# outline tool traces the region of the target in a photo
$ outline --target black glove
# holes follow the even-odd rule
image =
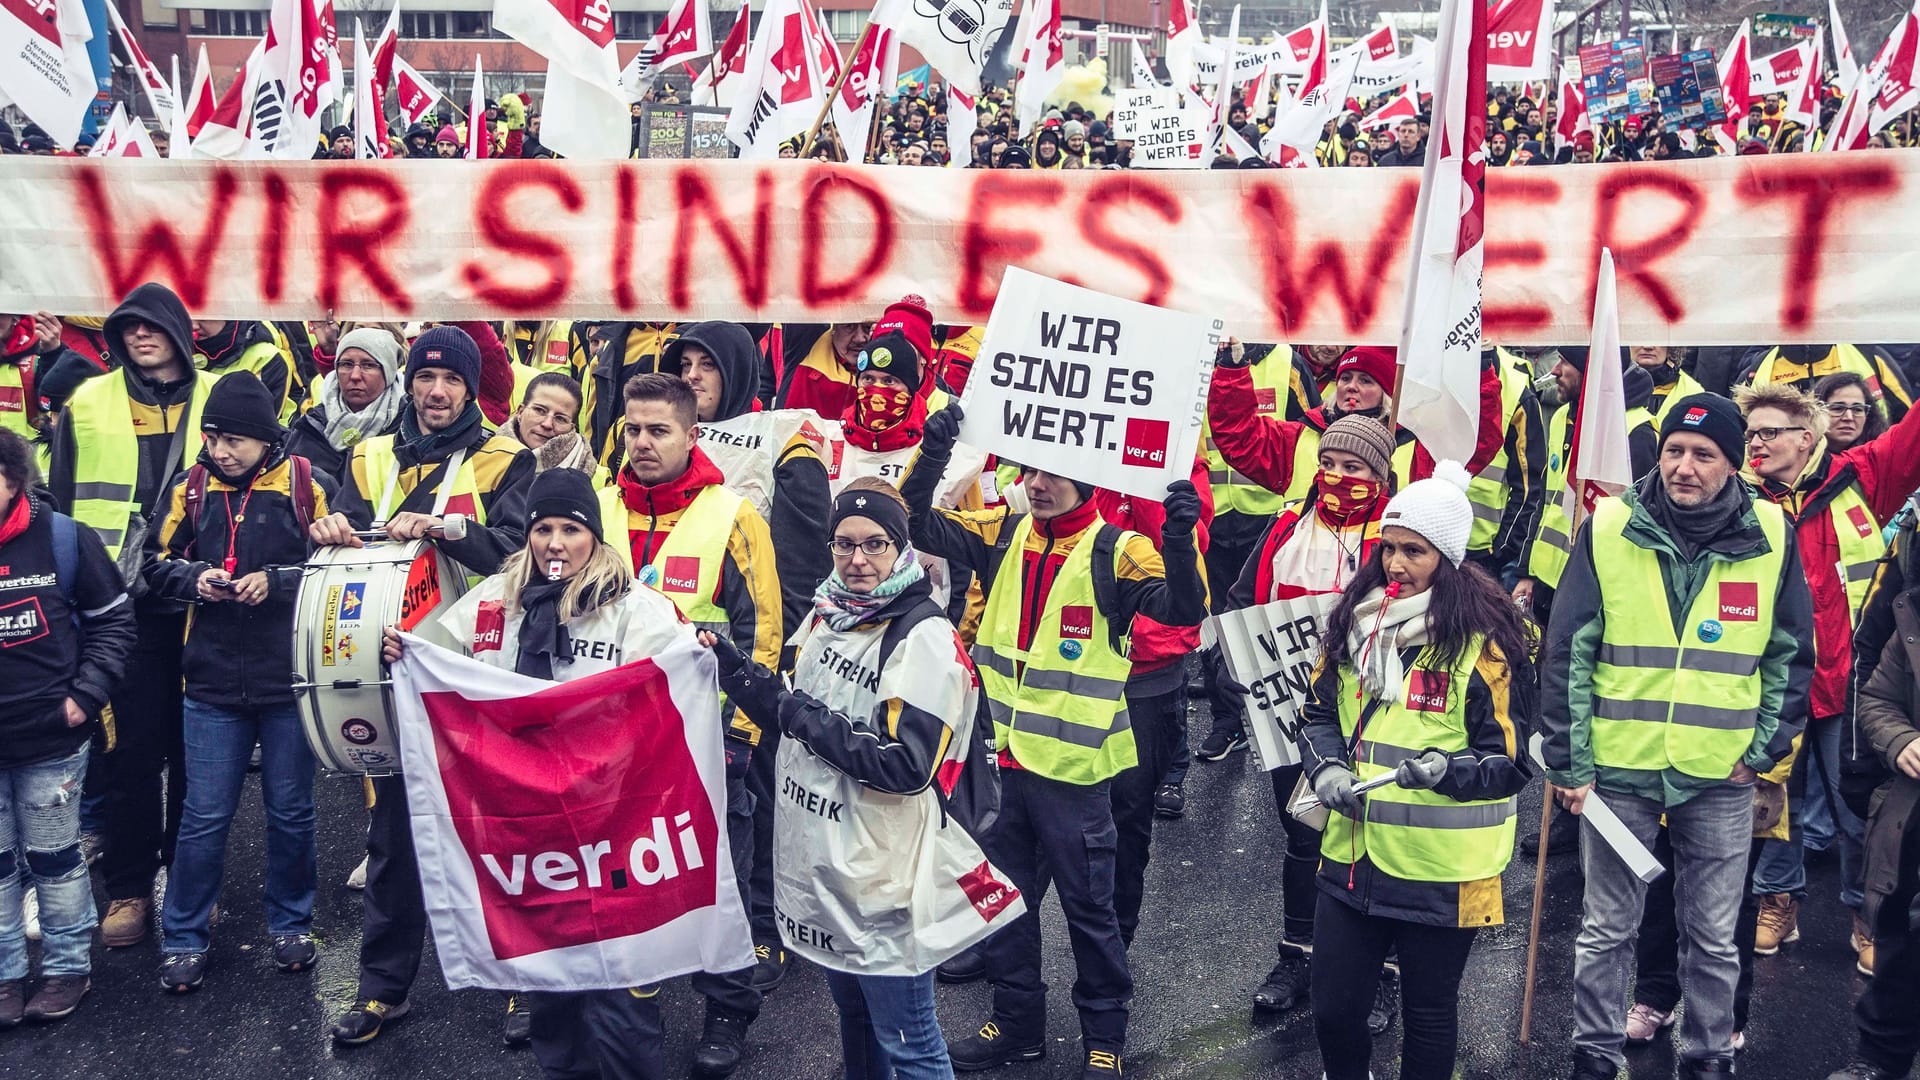
[[[727,637],[717,634],[711,650],[718,663],[719,676],[723,683],[731,677],[738,676],[749,660]]]
[[[1239,369],[1247,367],[1258,357],[1251,357],[1243,346],[1231,339],[1224,339],[1216,348],[1216,367]]]
[[[957,441],[963,412],[958,402],[953,402],[927,419],[923,431],[920,451],[923,457],[942,460],[949,458],[953,447]]]
[[[1166,516],[1162,531],[1164,538],[1187,537],[1191,535],[1200,518],[1202,508],[1200,499],[1192,483],[1183,478],[1168,485],[1168,492],[1162,501]]]

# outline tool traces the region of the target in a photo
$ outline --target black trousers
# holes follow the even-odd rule
[[[1683,999],[1679,975],[1680,931],[1677,922],[1674,873],[1669,872],[1649,883],[1642,920],[1635,944],[1636,968],[1633,1001],[1670,1014]],[[1753,889],[1753,876],[1765,841],[1756,838],[1750,849],[1747,878],[1736,925],[1735,942],[1740,964],[1734,1007],[1734,1031],[1744,1031],[1749,1016],[1759,904]],[[1651,851],[1664,866],[1673,867],[1673,853],[1667,829],[1660,828]]]
[[[533,1054],[547,1080],[662,1080],[667,1075],[664,1060],[664,1029],[656,987],[573,993],[532,993],[531,1039]]]
[[[1122,941],[1130,946],[1138,925],[1153,829],[1155,791],[1177,753],[1177,740],[1184,738],[1185,687],[1181,685],[1165,693],[1143,698],[1127,697],[1130,720],[1135,738],[1139,762],[1110,781],[1113,820],[1118,836],[1114,882],[1114,906]]]
[[[1255,516],[1229,512],[1217,515],[1209,532],[1209,546],[1203,556],[1208,578],[1211,610],[1217,615],[1229,607],[1228,593],[1248,560],[1257,554],[1272,516]],[[1226,691],[1221,685],[1225,668],[1220,649],[1216,646],[1201,652],[1202,669],[1214,728],[1237,731],[1244,727],[1244,708],[1239,696]]]
[[[1280,951],[1284,956],[1286,945],[1306,946],[1314,943],[1314,923],[1319,894],[1315,881],[1320,856],[1321,832],[1301,822],[1287,812],[1287,805],[1303,772],[1303,764],[1293,764],[1272,770],[1270,774],[1275,800],[1285,837],[1285,850],[1282,869],[1283,924]]]
[[[181,660],[186,614],[137,609],[137,638],[123,678],[110,698],[115,744],[110,752],[92,756],[85,790],[103,793],[100,819],[107,847],[99,863],[109,900],[151,897],[159,867],[171,864],[185,793]]]
[[[396,776],[373,779],[375,798],[368,837],[368,875],[363,897],[363,937],[360,956],[359,997],[395,1005],[405,1000],[419,968],[428,927],[403,778]],[[735,875],[744,903],[753,852],[753,802],[744,782],[750,756],[740,750],[745,744],[728,740],[727,828]],[[697,973],[690,978],[691,985],[708,999],[709,1005],[750,1022],[757,1017],[763,995],[751,985],[752,966],[723,974]]]
[[[761,741],[752,753],[746,779],[747,789],[753,799],[752,826],[752,857],[748,883],[747,910],[754,942],[777,947],[781,941],[774,916],[773,893],[773,845],[774,811],[777,792],[776,753],[782,734],[776,727],[763,730]]]
[[[1083,786],[1044,779],[1024,769],[1002,770],[1002,808],[987,840],[988,855],[1024,895],[1028,910],[985,942],[987,967],[994,990],[993,1019],[1020,1043],[1044,1037],[1046,985],[1041,976],[1041,933],[1038,913],[1049,884],[1057,886],[1078,971],[1072,996],[1080,1015],[1084,1047],[1120,1053],[1124,1046],[1133,982],[1113,903],[1117,837],[1109,782]]]
[[[1328,1080],[1370,1080],[1371,1037],[1366,1022],[1388,952],[1397,950],[1401,970],[1402,1046],[1401,1080],[1451,1080],[1457,1053],[1459,984],[1478,928],[1428,925],[1364,914],[1323,892],[1317,905],[1315,962],[1312,966],[1312,1004],[1324,1071]]]
[[[1895,1074],[1903,1074],[1910,1068],[1920,1047],[1920,940],[1915,939],[1920,933],[1920,830],[1910,821],[1903,837],[1894,892],[1881,900],[1874,923],[1875,971],[1854,1010],[1859,1029],[1859,1057]]]

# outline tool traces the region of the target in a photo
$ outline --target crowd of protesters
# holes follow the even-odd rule
[[[1084,1077],[1122,1076],[1135,986],[1127,950],[1158,921],[1142,890],[1155,818],[1182,817],[1188,761],[1227,762],[1248,745],[1239,688],[1197,629],[1206,613],[1313,595],[1332,598],[1295,764],[1272,774],[1281,832],[1270,853],[1283,909],[1275,965],[1249,1000],[1264,1013],[1311,1008],[1326,1077],[1362,1080],[1376,1040],[1401,1025],[1401,1077],[1440,1080],[1456,1071],[1462,977],[1479,930],[1507,921],[1501,879],[1516,849],[1581,859],[1571,1075],[1617,1077],[1626,1051],[1677,1025],[1684,1077],[1731,1076],[1745,1045],[1754,970],[1798,939],[1803,906],[1841,904],[1853,922],[1848,964],[1864,978],[1857,1053],[1834,1080],[1906,1077],[1920,1042],[1920,774],[1914,496],[1920,485],[1920,346],[1854,344],[1484,350],[1480,428],[1470,461],[1438,462],[1393,418],[1391,349],[1228,342],[1219,353],[1202,452],[1161,501],[1133,498],[959,445],[959,405],[981,336],[908,296],[866,322],[819,325],[546,321],[417,326],[196,320],[173,291],[148,283],[103,318],[0,314],[0,863],[0,1026],[69,1017],[90,989],[91,951],[159,941],[159,988],[182,996],[207,981],[228,838],[256,746],[267,819],[266,959],[289,974],[317,963],[314,768],[286,676],[301,563],[377,524],[396,540],[429,539],[483,582],[447,619],[470,628],[477,596],[510,605],[512,642],[487,660],[553,682],[594,673],[554,643],[606,623],[640,656],[685,633],[645,634],[630,612],[673,613],[643,573],[670,552],[700,564],[699,601],[679,609],[717,656],[726,692],[728,834],[753,935],[753,966],[693,977],[706,1002],[694,1073],[721,1078],[742,1068],[746,1031],[797,958],[828,968],[849,1076],[939,1077],[1039,1058],[1049,1051],[1038,902],[1056,890],[1071,940]],[[953,820],[1032,905],[999,933],[938,951],[847,900],[898,876],[884,859],[802,875],[820,838],[780,822],[782,783],[840,791],[863,821]],[[407,1015],[428,929],[403,787],[373,781],[357,992],[331,1037],[369,1043]],[[922,167],[1127,168],[1131,147],[1071,102],[1016,139],[1005,88],[988,89],[969,146],[947,143],[946,94],[911,87],[887,108],[870,159]],[[509,995],[501,1023],[553,1076],[666,1074],[656,986],[608,993]],[[1492,165],[1654,159],[1711,152],[1650,119],[1555,143],[1555,106],[1500,89],[1488,100]],[[1636,484],[1577,520],[1564,506],[1581,389],[1594,364],[1620,367]],[[787,409],[843,425],[846,460],[797,435],[749,461],[700,440],[699,429]],[[1426,149],[1422,118],[1362,134],[1357,101],[1316,152],[1329,167],[1418,165]],[[864,961],[784,934],[775,912],[846,918],[853,947],[918,958],[909,978],[862,975]],[[1597,796],[1671,871],[1650,886],[1630,870],[1584,812]],[[935,983],[990,980],[991,1013],[948,1038],[934,1016]],[[928,783],[975,752],[997,761],[997,815]],[[1770,99],[1741,124],[1740,153],[1796,149],[1806,141]],[[529,99],[502,99],[495,153],[547,157]],[[870,654],[876,683],[846,686],[795,656]],[[423,123],[395,141],[406,156],[459,156],[464,140]],[[1564,812],[1535,837],[1515,809],[1537,775]],[[478,523],[454,537],[432,509],[449,484],[472,497]],[[1809,894],[1807,852],[1840,852],[1839,895]],[[0,151],[57,152],[42,132],[0,130]],[[1212,729],[1186,731],[1188,694],[1210,698]],[[1255,147],[1265,133],[1237,103],[1228,120]],[[351,132],[335,131],[315,156],[352,156]],[[1091,625],[1063,641],[1069,604]],[[1905,144],[1906,118],[1877,136]]]

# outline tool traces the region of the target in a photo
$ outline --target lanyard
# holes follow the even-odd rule
[[[466,452],[464,448],[454,452],[443,464],[444,469],[431,512],[432,516],[439,517],[443,515],[459,473],[463,465]],[[396,455],[384,486],[374,518],[377,527],[391,519],[397,501],[401,501],[399,489],[400,463]]]
[[[240,523],[244,521],[247,507],[254,489],[250,485],[243,497],[239,512],[235,514],[231,501],[231,488],[223,493],[229,518],[229,535],[228,550],[224,560],[224,569],[230,578],[235,573],[237,566],[237,535]]]

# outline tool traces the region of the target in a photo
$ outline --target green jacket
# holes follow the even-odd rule
[[[1583,522],[1555,599],[1545,638],[1540,721],[1543,760],[1551,783],[1568,788],[1591,783],[1604,792],[1631,794],[1675,807],[1716,783],[1668,769],[1658,771],[1595,767],[1591,741],[1592,675],[1605,627],[1589,529]],[[1775,607],[1776,621],[1757,675],[1762,681],[1761,703],[1745,764],[1763,774],[1789,755],[1794,740],[1805,726],[1814,662],[1812,600],[1789,529]],[[1665,586],[1668,616],[1677,626],[1685,620],[1715,561],[1740,561],[1767,552],[1767,542],[1753,510],[1750,490],[1741,486],[1742,507],[1737,526],[1700,548],[1691,560],[1683,558],[1666,529],[1654,519],[1641,500],[1661,481],[1656,469],[1622,497],[1632,509],[1625,538],[1659,556]]]

